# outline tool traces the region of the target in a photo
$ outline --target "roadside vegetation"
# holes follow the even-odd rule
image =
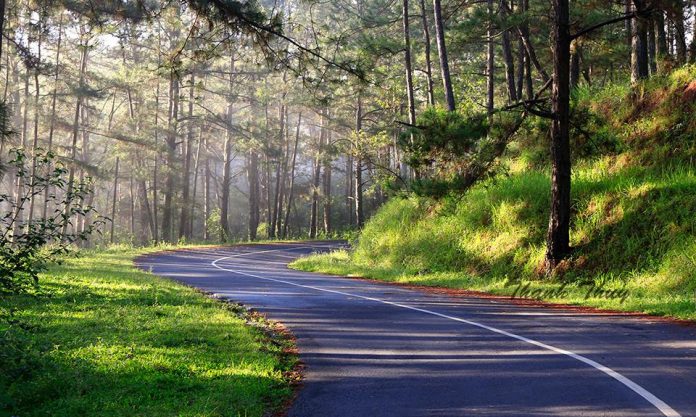
[[[290,398],[292,391],[289,379],[296,361],[290,339],[269,332],[269,324],[239,307],[210,298],[190,288],[136,269],[132,262],[143,250],[117,246],[101,251],[85,251],[41,273],[37,290],[0,294],[0,416],[244,416],[264,416],[278,409]]]
[[[314,256],[296,261],[292,266],[304,270],[365,277],[409,284],[484,291],[496,294],[522,296],[560,302],[692,319],[696,319],[696,175],[693,162],[696,151],[696,67],[692,65],[642,83],[637,93],[627,84],[619,84],[600,89],[582,88],[575,92],[575,113],[591,119],[591,135],[578,135],[572,198],[574,218],[571,228],[572,255],[558,266],[552,278],[546,276],[543,266],[549,205],[549,171],[544,128],[531,135],[512,143],[493,177],[476,185],[462,196],[434,199],[412,196],[391,199],[368,223],[354,243],[354,250]]]

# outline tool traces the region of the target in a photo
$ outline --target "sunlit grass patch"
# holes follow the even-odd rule
[[[10,296],[2,299],[0,332],[0,415],[35,416],[122,416],[126,415],[173,416],[260,416],[280,406],[289,397],[291,390],[286,374],[294,365],[295,357],[286,353],[288,341],[270,337],[259,328],[245,325],[247,318],[226,303],[211,299],[187,287],[136,269],[132,259],[142,252],[128,247],[117,247],[101,251],[87,252],[51,269],[41,277],[41,294]]]

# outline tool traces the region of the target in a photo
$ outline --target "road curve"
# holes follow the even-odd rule
[[[372,282],[289,270],[287,263],[300,256],[341,246],[336,241],[238,246],[233,247],[162,252],[138,259],[139,267],[247,305],[283,323],[296,335],[301,359],[306,364],[305,385],[288,413],[290,417],[543,416],[696,416],[696,328],[636,318],[523,306],[488,299],[452,297]]]

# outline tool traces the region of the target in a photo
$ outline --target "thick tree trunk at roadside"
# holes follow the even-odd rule
[[[441,8],[441,0],[433,0],[434,12],[434,20],[436,32],[436,40],[438,48],[440,66],[444,92],[445,92],[445,99],[448,111],[454,111],[456,107],[451,79],[448,59],[445,38],[444,26]]]
[[[435,105],[434,90],[434,84],[432,70],[431,48],[430,33],[426,11],[425,0],[419,0],[420,9],[423,28],[424,44],[424,51],[426,68],[425,70],[427,83],[428,103],[431,107]]]
[[[569,136],[569,102],[570,90],[569,79],[570,45],[569,4],[568,0],[552,0],[554,16],[553,27],[553,61],[552,110],[554,115],[551,131],[551,160],[552,164],[551,187],[551,208],[547,236],[547,248],[545,258],[547,272],[551,272],[570,252],[569,234],[571,205],[571,166]]]

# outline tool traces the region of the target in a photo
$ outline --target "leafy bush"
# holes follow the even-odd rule
[[[88,180],[70,185],[64,178],[67,171],[63,164],[55,162],[55,155],[49,152],[38,151],[31,162],[23,150],[11,150],[11,160],[7,163],[7,170],[14,173],[17,185],[15,195],[0,194],[0,205],[7,209],[0,219],[0,293],[12,293],[24,291],[36,286],[38,282],[38,274],[45,269],[48,264],[69,251],[73,243],[86,239],[105,218],[98,217],[93,223],[88,221],[90,215],[95,212],[94,208],[84,204],[85,198],[91,191]],[[30,209],[32,200],[44,202],[48,209],[45,216],[35,219],[30,215],[28,220],[23,220],[23,214]],[[85,218],[85,227],[79,231],[75,219]]]

